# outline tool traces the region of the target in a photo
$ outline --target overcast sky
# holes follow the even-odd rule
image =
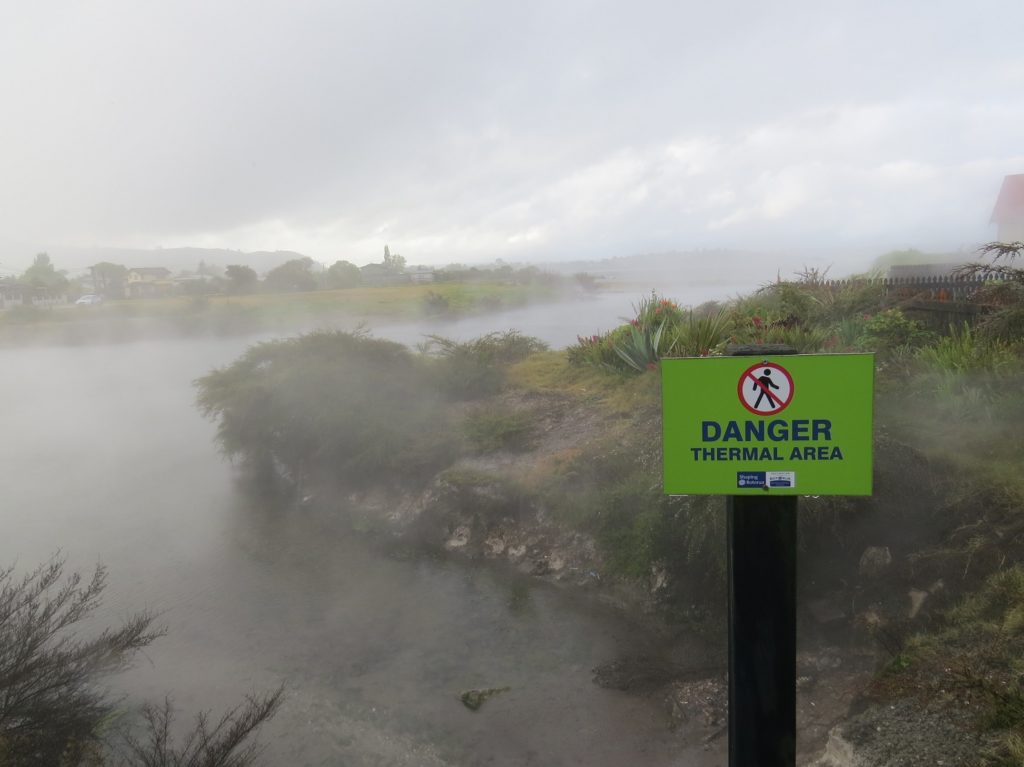
[[[8,253],[83,246],[193,246],[298,250],[323,261],[376,259],[385,242],[412,262],[561,259],[716,246],[769,249],[836,247],[968,248],[996,234],[987,222],[1003,175],[1024,172],[1024,2],[860,1],[754,2],[546,2],[158,0],[60,2],[0,0],[0,243]]]

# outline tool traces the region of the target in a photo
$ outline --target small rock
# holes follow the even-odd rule
[[[808,608],[811,614],[818,623],[824,624],[844,619],[846,616],[843,610],[838,607],[834,598],[824,598],[811,601],[808,604]]]
[[[840,726],[836,726],[830,732],[824,751],[819,758],[812,763],[811,767],[858,767],[864,763],[858,755],[853,744],[844,737]]]
[[[890,549],[887,547],[872,546],[865,549],[859,561],[859,572],[862,577],[875,578],[881,575],[888,569],[892,562],[892,555]]]
[[[911,589],[908,593],[910,600],[910,607],[907,618],[911,619],[915,618],[920,611],[926,600],[930,596],[930,592],[917,589]]]
[[[461,693],[460,699],[464,706],[473,711],[477,711],[487,700],[496,695],[510,690],[512,688],[506,687],[482,689],[473,689]]]
[[[465,547],[469,542],[471,535],[470,527],[464,526],[458,526],[449,539],[445,544],[446,550],[453,550]]]
[[[724,677],[716,677],[688,682],[673,682],[667,690],[665,700],[670,722],[670,728],[674,729],[684,722],[696,721],[706,728],[714,728],[713,732],[708,737],[708,741],[719,735],[718,728],[727,721],[728,693],[727,683]]]
[[[875,631],[887,623],[880,610],[876,605],[872,605],[856,616],[856,623],[870,631]]]
[[[668,574],[666,568],[654,566],[651,571],[650,592],[656,594],[668,586]]]

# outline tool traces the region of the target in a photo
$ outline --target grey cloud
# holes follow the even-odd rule
[[[239,2],[16,4],[0,12],[0,100],[8,117],[0,125],[0,237],[30,244],[194,244],[307,250],[323,259],[390,241],[422,261],[475,256],[564,257],[577,253],[695,245],[824,242],[832,237],[869,242],[984,238],[987,210],[1002,174],[1022,171],[1018,138],[1024,116],[1013,96],[1024,88],[1024,62],[1018,45],[992,43],[992,24],[1006,30],[1022,27],[1024,7],[1017,3],[847,2],[599,3]]]

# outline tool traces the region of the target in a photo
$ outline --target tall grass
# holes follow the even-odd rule
[[[1009,343],[996,339],[983,339],[966,323],[959,327],[951,327],[948,335],[936,339],[934,343],[920,349],[917,354],[918,359],[928,368],[936,372],[963,374],[975,374],[982,372],[998,377],[1016,374],[1021,358]]]
[[[679,325],[670,348],[672,356],[707,356],[719,353],[732,332],[734,321],[729,312],[720,308],[717,312],[699,315],[692,310]]]

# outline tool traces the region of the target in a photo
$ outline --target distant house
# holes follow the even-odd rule
[[[32,292],[24,286],[19,284],[13,279],[4,279],[0,281],[0,309],[5,309],[10,307],[23,305],[26,295]]]
[[[201,295],[215,292],[215,287],[213,283],[214,278],[208,275],[204,274],[182,273],[172,279],[173,284],[176,292],[180,294],[191,295]]]
[[[162,267],[142,267],[129,269],[125,281],[126,296],[130,298],[145,298],[165,296],[173,294],[175,285],[171,271]]]
[[[1024,174],[1014,174],[1005,177],[991,217],[990,223],[996,223],[998,228],[997,240],[1001,242],[1011,242],[1024,241]]]
[[[359,268],[362,276],[363,285],[374,286],[401,284],[409,282],[409,276],[404,272],[396,272],[390,269],[381,263],[371,263]]]
[[[405,273],[413,283],[429,283],[435,281],[435,273],[433,268],[424,266],[416,266],[407,269]]]
[[[68,296],[62,291],[49,290],[45,288],[34,288],[28,285],[19,283],[13,278],[0,279],[0,309],[7,309],[18,306],[32,306],[38,308],[48,308],[68,303]]]

